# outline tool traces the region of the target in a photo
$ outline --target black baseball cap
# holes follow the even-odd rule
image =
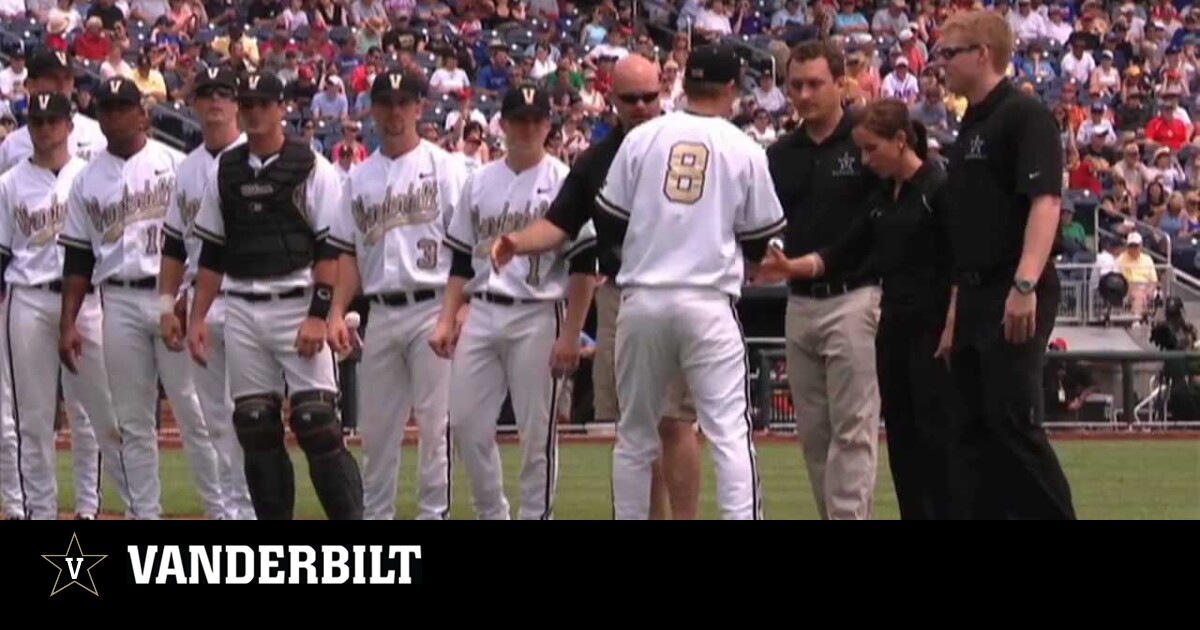
[[[689,80],[723,84],[737,80],[740,76],[742,60],[731,47],[722,45],[708,45],[697,48],[689,54],[686,65],[685,78]]]
[[[51,76],[56,76],[64,73],[74,77],[74,71],[66,54],[62,52],[47,50],[35,54],[27,63],[28,78],[35,79]]]
[[[533,83],[525,83],[518,86],[511,87],[506,93],[502,101],[501,110],[501,117],[507,119],[542,119],[549,118],[551,111],[551,100],[548,93]]]
[[[95,99],[98,105],[103,105],[112,103],[141,104],[142,100],[142,95],[138,87],[132,80],[121,77],[114,77],[100,83],[94,94]]]
[[[58,92],[43,92],[32,95],[29,99],[27,115],[29,119],[40,119],[44,120],[55,119],[69,119],[72,114],[72,104],[69,98]]]
[[[244,74],[238,81],[238,99],[263,99],[277,101],[282,101],[284,97],[284,85],[273,73],[265,72]]]
[[[410,101],[422,98],[426,95],[427,85],[424,76],[396,69],[392,69],[385,72],[377,74],[370,88],[370,99],[374,102],[389,98],[397,98],[402,101]]]
[[[216,88],[225,88],[236,92],[238,88],[238,79],[236,74],[232,70],[221,67],[209,67],[197,73],[194,88],[195,93],[199,94],[204,91]]]

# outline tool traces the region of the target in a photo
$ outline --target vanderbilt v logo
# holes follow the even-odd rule
[[[524,100],[527,105],[532,105],[536,94],[535,88],[529,87],[522,88],[522,93]]]
[[[68,566],[68,571],[73,581],[78,579],[81,568],[82,568],[83,558],[65,558],[65,561]]]
[[[44,110],[48,107],[50,96],[49,94],[40,94],[38,97],[38,101],[40,109]]]
[[[119,79],[115,79],[110,82],[110,90],[114,93],[119,92],[123,84],[123,80]]]
[[[388,77],[393,90],[399,90],[403,78],[402,75],[395,74]]]
[[[259,82],[261,78],[260,76],[252,76],[248,78],[248,84],[251,90],[257,90]]]
[[[220,69],[218,68],[207,68],[207,74],[210,79],[215,79],[219,73]]]

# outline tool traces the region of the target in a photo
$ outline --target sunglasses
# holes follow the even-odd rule
[[[207,98],[227,100],[233,100],[235,97],[235,93],[233,89],[222,87],[216,87],[212,88],[207,88],[196,91],[196,98]]]
[[[624,103],[630,105],[635,105],[640,102],[642,103],[649,104],[657,100],[660,96],[658,92],[646,92],[644,93],[625,93],[616,95],[619,100]]]
[[[967,45],[954,47],[950,46],[940,47],[934,51],[934,54],[944,61],[949,61],[962,53],[975,50],[981,48],[981,44],[971,44]]]

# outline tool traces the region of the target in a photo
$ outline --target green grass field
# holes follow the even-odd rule
[[[1180,441],[1060,441],[1055,444],[1071,482],[1078,514],[1083,519],[1200,519],[1200,440]],[[559,487],[555,509],[557,519],[610,519],[610,493],[611,445],[599,444],[568,444],[561,448]],[[766,516],[770,519],[815,519],[816,511],[798,445],[793,443],[762,443],[759,448]],[[192,487],[182,450],[163,450],[161,462],[164,516],[196,516],[202,513],[198,498]],[[302,453],[292,452],[297,475],[297,518],[323,518],[308,477]],[[397,502],[398,518],[411,518],[415,515],[414,482],[415,448],[406,447],[402,456],[401,490]],[[896,519],[898,513],[886,459],[886,449],[882,449],[876,495],[876,519]],[[473,519],[465,473],[456,461],[452,519]],[[501,450],[505,466],[506,488],[514,513],[518,452],[515,446],[503,446]],[[711,466],[706,456],[703,467],[702,518],[717,518]],[[58,457],[62,509],[67,512],[72,504],[68,457]],[[112,509],[119,505],[114,491],[106,486],[105,505]]]

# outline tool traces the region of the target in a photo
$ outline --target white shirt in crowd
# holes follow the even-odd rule
[[[432,75],[430,79],[430,88],[433,93],[440,94],[463,90],[470,86],[470,80],[465,71],[460,68],[456,68],[452,70],[444,68],[438,68]]]
[[[1028,16],[1022,16],[1019,11],[1011,11],[1008,15],[1008,22],[1016,37],[1023,40],[1030,40],[1039,39],[1047,35],[1046,22],[1045,18],[1039,13],[1035,11],[1031,11]]]
[[[0,71],[0,93],[7,97],[11,97],[15,83],[19,81],[23,82],[27,79],[28,69],[24,68],[19,72],[15,71],[11,66]]]
[[[881,92],[884,97],[898,99],[910,103],[914,102],[920,92],[918,82],[914,74],[910,72],[906,73],[902,80],[896,72],[891,72],[883,79],[881,87]]]
[[[1085,51],[1080,58],[1075,57],[1073,52],[1068,52],[1063,55],[1060,63],[1062,71],[1062,75],[1073,79],[1080,84],[1086,84],[1090,77],[1092,71],[1096,68],[1096,64],[1091,54]]]
[[[710,10],[704,10],[698,17],[694,26],[695,30],[711,32],[721,35],[727,35],[732,32],[729,16],[718,14]]]
[[[764,91],[757,87],[753,89],[753,95],[758,107],[765,109],[769,112],[775,113],[786,107],[787,102],[781,90],[776,86],[771,86],[770,90]]]
[[[448,113],[445,122],[445,130],[452,130],[462,116],[461,111],[456,109]],[[468,122],[477,122],[481,125],[488,126],[488,121],[484,114],[478,109],[472,108],[469,113],[468,118]]]

